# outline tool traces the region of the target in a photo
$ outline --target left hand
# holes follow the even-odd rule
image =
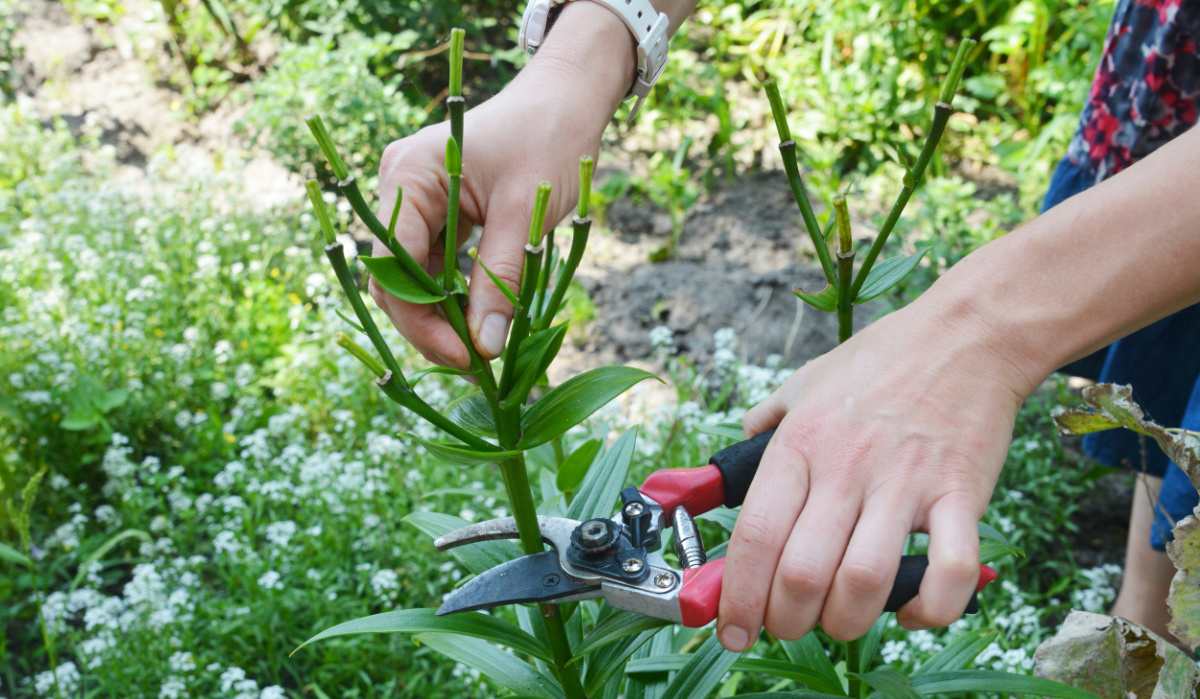
[[[977,524],[987,505],[1006,454],[1017,409],[1035,385],[989,338],[986,325],[964,309],[940,307],[923,299],[880,320],[839,347],[799,369],[773,395],[746,414],[743,427],[750,436],[778,426],[743,505],[728,548],[718,626],[719,639],[729,650],[742,651],[753,645],[762,627],[785,641],[800,638],[818,623],[834,639],[849,640],[864,635],[882,612],[910,531],[929,532],[929,565],[917,597],[900,610],[898,619],[907,629],[948,625],[963,614],[979,577]]]

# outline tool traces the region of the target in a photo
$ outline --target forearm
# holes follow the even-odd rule
[[[1192,129],[1125,171],[1064,202],[1018,230],[977,250],[944,276],[919,303],[973,327],[1024,374],[1029,391],[1051,371],[1175,311],[1200,301],[1200,129]]]

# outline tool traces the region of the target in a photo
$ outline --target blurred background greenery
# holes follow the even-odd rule
[[[336,303],[298,187],[268,202],[246,186],[247,161],[262,156],[275,165],[263,178],[329,178],[301,121],[308,113],[323,113],[353,167],[371,177],[386,143],[441,118],[449,27],[467,28],[467,98],[474,105],[502,88],[525,61],[514,46],[521,5],[514,0],[458,2],[294,0],[67,0],[61,3],[0,0],[0,532],[0,555],[0,695],[111,696],[479,696],[479,678],[404,639],[362,637],[286,655],[299,641],[335,622],[392,607],[431,605],[461,573],[402,518],[427,506],[482,519],[497,504],[495,474],[439,463],[403,437],[410,422],[379,399],[360,369],[331,350]],[[816,197],[852,188],[865,203],[855,219],[870,227],[895,191],[902,165],[918,149],[940,81],[959,37],[979,37],[941,154],[891,246],[930,246],[925,264],[891,298],[892,305],[911,299],[961,256],[1034,214],[1055,163],[1072,135],[1106,31],[1112,2],[1010,0],[934,1],[705,0],[674,42],[668,71],[635,125],[610,127],[594,204],[664,211],[671,235],[688,239],[689,210],[779,164],[769,111],[758,87],[769,74],[780,81]],[[1098,471],[1080,466],[1055,438],[1045,410],[1066,394],[1054,384],[1025,410],[989,520],[1029,554],[1004,564],[1012,586],[972,623],[1002,632],[988,661],[1027,671],[1033,649],[1071,605],[1102,605],[1111,592],[1110,549],[1078,562],[1062,544]],[[591,430],[599,438],[614,426],[642,424],[638,468],[691,465],[718,443],[702,426],[731,421],[780,375],[747,364],[715,384],[699,358],[668,361],[678,399],[645,422],[609,414]],[[74,85],[108,59],[114,80],[128,64],[169,110],[168,136],[102,121]],[[916,666],[940,641],[890,630],[890,662]],[[84,51],[56,63],[39,37],[73,36],[63,22],[82,32]],[[197,142],[206,155],[199,175],[182,166]],[[120,108],[130,92],[100,96]]]

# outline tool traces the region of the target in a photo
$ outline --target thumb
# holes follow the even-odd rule
[[[480,353],[489,359],[499,356],[504,348],[513,311],[512,305],[484,270],[484,265],[515,294],[519,292],[524,258],[524,247],[528,234],[529,213],[520,206],[504,205],[489,213],[480,241],[478,259],[483,263],[474,265],[471,274],[467,318],[473,340]]]

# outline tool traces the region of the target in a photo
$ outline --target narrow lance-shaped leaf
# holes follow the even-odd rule
[[[664,699],[688,699],[707,696],[716,688],[725,674],[738,658],[738,654],[725,650],[714,635],[705,640],[689,657],[688,663],[677,672],[664,693]]]
[[[601,440],[591,438],[578,447],[559,465],[556,476],[556,486],[559,492],[567,493],[576,491],[584,479],[602,445]]]
[[[414,436],[413,438],[428,450],[433,456],[451,464],[472,464],[497,463],[506,459],[515,458],[521,454],[521,450],[486,450],[476,449],[460,444],[455,444],[446,442],[425,440]]]
[[[31,568],[34,566],[33,561],[22,553],[9,545],[0,542],[0,561],[5,561]]]
[[[974,692],[992,695],[1023,695],[1064,699],[1099,699],[1093,693],[1048,680],[1005,672],[980,670],[963,670],[952,672],[932,673],[912,678],[912,687],[918,696],[961,696]]]
[[[469,393],[451,404],[450,419],[468,429],[479,434],[494,435],[496,431],[495,423],[489,406],[484,396],[479,393]]]
[[[796,296],[809,305],[823,312],[832,312],[836,310],[837,306],[837,288],[831,285],[827,285],[817,293],[810,293],[797,289],[793,291]]]
[[[519,696],[558,699],[563,696],[562,690],[551,677],[509,653],[499,649],[482,640],[445,633],[424,633],[415,637],[418,641],[457,662],[477,670],[499,685],[514,692]]]
[[[871,688],[889,699],[918,699],[919,695],[914,691],[910,679],[896,669],[883,667],[867,672],[859,674],[858,677]]]
[[[862,304],[877,298],[885,293],[914,271],[924,256],[928,252],[928,248],[922,248],[912,255],[887,259],[872,268],[854,301],[855,304]]]
[[[579,658],[587,655],[597,649],[610,643],[654,629],[670,625],[669,621],[645,615],[627,611],[617,610],[601,620],[585,637],[582,644],[577,645],[574,649],[574,654]]]
[[[583,520],[595,517],[608,516],[620,490],[624,487],[636,442],[636,431],[631,431],[624,434],[594,462],[568,509],[567,516],[574,519]]]
[[[456,547],[449,550],[449,554],[457,560],[472,573],[477,574],[522,555],[514,542],[502,540],[480,542]],[[465,527],[472,523],[452,515],[426,511],[418,511],[410,514],[403,518],[404,522],[416,528],[431,539],[435,539],[451,531]]]
[[[488,640],[522,653],[547,660],[552,659],[549,649],[536,638],[500,618],[477,612],[462,612],[439,617],[433,609],[418,608],[391,611],[359,618],[338,624],[323,631],[309,639],[293,650],[292,654],[312,643],[335,637],[362,634],[443,632]]]
[[[360,258],[378,285],[393,296],[403,301],[416,304],[430,304],[439,302],[446,298],[446,294],[436,295],[425,290],[417,280],[413,279],[393,256],[381,256],[379,257],[364,257]]]
[[[522,436],[519,446],[526,449],[554,439],[581,422],[636,383],[649,379],[658,379],[653,373],[630,367],[613,366],[594,369],[574,377],[554,388],[527,410],[522,417]]]

